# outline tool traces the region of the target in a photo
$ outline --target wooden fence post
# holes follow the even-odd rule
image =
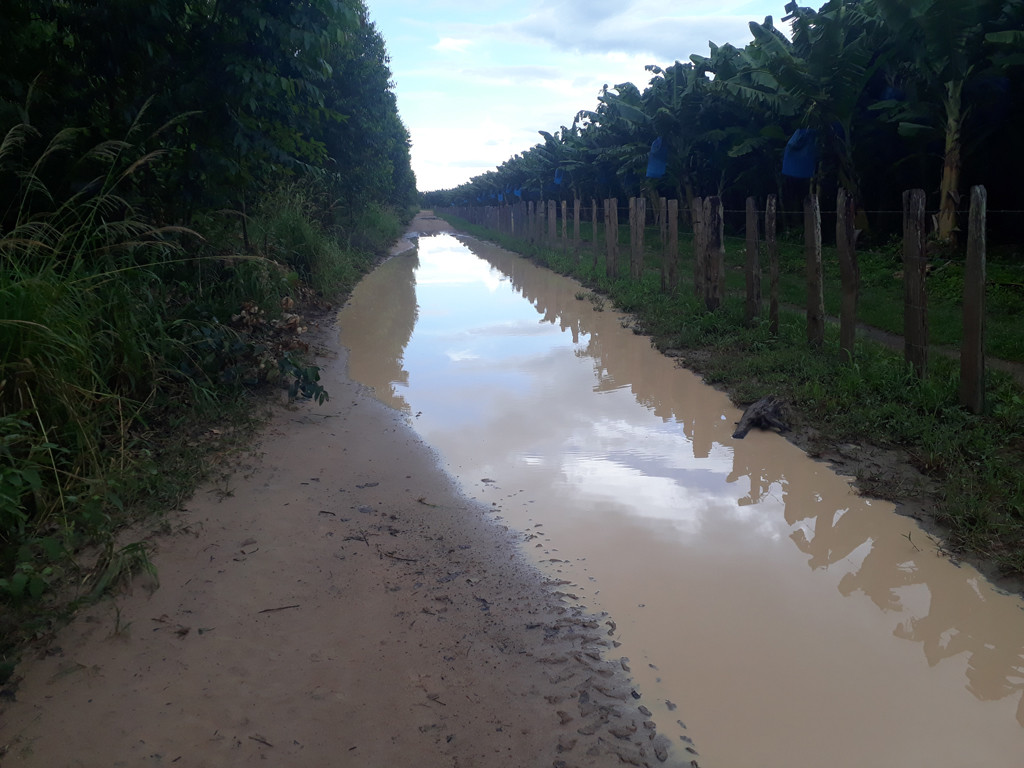
[[[746,323],[751,326],[761,314],[762,308],[759,224],[759,218],[754,197],[747,197],[746,205]]]
[[[840,187],[837,194],[837,213],[836,236],[838,257],[841,279],[840,346],[840,359],[844,361],[852,361],[854,357],[859,289],[859,269],[856,250],[855,211],[854,201],[844,188]]]
[[[669,283],[669,267],[666,261],[668,230],[668,218],[667,199],[659,196],[657,216],[656,216],[659,229],[659,241],[662,253],[660,274],[661,288],[662,292],[667,290]]]
[[[612,199],[604,199],[604,210],[605,260],[606,276],[611,278],[614,272],[612,264],[613,260],[612,235]]]
[[[719,308],[724,300],[725,268],[724,225],[724,213],[721,198],[716,195],[705,199],[703,208],[705,216],[704,227],[704,240],[706,244],[705,283],[705,303],[708,310],[713,311]]]
[[[616,197],[609,200],[609,212],[610,214],[608,223],[609,235],[609,251],[607,264],[608,276],[614,278],[618,276],[619,237],[618,216],[618,202]]]
[[[562,227],[561,226],[562,237],[562,248],[563,252],[567,252],[569,244],[568,237],[568,203],[564,199],[561,203]]]
[[[777,337],[779,330],[779,267],[778,246],[776,237],[777,219],[777,197],[773,194],[767,197],[765,220],[765,235],[769,260],[770,279],[769,328],[771,334]]]
[[[824,308],[820,203],[817,194],[809,194],[804,201],[804,221],[807,299],[806,317],[808,344],[814,348],[820,348],[824,342],[825,317]]]
[[[928,352],[927,304],[925,280],[927,260],[926,241],[925,192],[919,188],[903,192],[903,242],[905,359],[910,363],[919,378],[924,378],[927,372]]]
[[[695,196],[691,202],[691,214],[693,230],[694,278],[694,292],[696,296],[703,297],[705,288],[706,243],[704,236],[704,199]]]
[[[667,279],[665,287],[671,291],[675,291],[678,286],[679,251],[678,246],[679,200],[674,199],[667,201],[666,219],[667,223],[667,237],[664,248],[663,257],[663,265],[667,265]]]
[[[659,228],[661,244],[664,246],[668,233],[668,216],[667,197],[659,197]]]
[[[636,214],[637,218],[637,255],[635,267],[636,273],[635,279],[639,281],[643,276],[645,265],[645,237],[647,213],[646,198],[642,197],[638,197]]]
[[[984,327],[986,268],[986,230],[987,190],[982,186],[973,186],[971,190],[967,249],[964,282],[963,319],[963,340],[961,350],[960,403],[974,414],[982,413],[985,403],[985,378]]]
[[[642,196],[630,200],[631,219],[630,224],[631,258],[631,266],[630,273],[633,280],[638,281],[642,279],[644,266],[644,235],[646,219],[646,200]]]
[[[610,202],[607,198],[603,200],[602,216],[604,229],[603,233],[605,260],[606,275],[610,273],[608,267],[610,255],[609,253],[610,249]]]
[[[580,250],[581,235],[580,228],[581,201],[579,197],[574,197],[573,230],[573,251],[575,255],[575,260],[578,265],[581,259]]]
[[[548,243],[549,247],[555,247],[557,240],[557,202],[554,200],[549,200],[547,204],[548,229],[547,234]]]
[[[596,273],[600,250],[600,241],[598,237],[598,208],[596,199],[592,198],[591,203],[592,243],[591,241],[593,256],[593,267]]]
[[[636,198],[631,196],[628,200],[628,222],[629,230],[630,252],[629,271],[631,279],[634,278],[636,254]]]

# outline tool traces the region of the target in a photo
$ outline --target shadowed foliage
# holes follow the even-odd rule
[[[54,602],[58,587],[75,583],[69,599],[94,599],[135,569],[149,569],[145,546],[115,540],[115,533],[148,509],[165,509],[186,497],[203,474],[205,454],[243,426],[255,387],[278,384],[295,397],[327,398],[306,355],[305,314],[348,290],[399,232],[416,199],[407,132],[398,115],[384,43],[359,0],[249,1],[14,0],[3,3],[0,74],[0,637],[0,651],[44,630],[68,602]],[[99,553],[92,565],[82,565],[80,554],[86,546]]]

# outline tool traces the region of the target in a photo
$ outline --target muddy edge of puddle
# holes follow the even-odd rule
[[[660,735],[630,677],[628,660],[616,657],[611,616],[591,616],[527,561],[517,541],[521,534],[498,525],[483,506],[465,499],[405,421],[345,376],[346,350],[332,348],[333,329],[324,328],[318,339],[330,402],[277,408],[257,444],[225,486],[205,486],[170,520],[176,535],[153,535],[161,586],[152,592],[137,581],[135,589],[87,610],[23,662],[0,705],[0,760],[5,767],[137,764],[144,760],[187,766],[244,765],[263,758],[281,765],[328,765],[340,755],[364,765],[566,766],[694,765],[694,755]]]

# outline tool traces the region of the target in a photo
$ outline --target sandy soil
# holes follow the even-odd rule
[[[51,645],[23,663],[0,706],[0,762],[4,766],[236,766],[263,762],[280,766],[531,766],[696,765],[693,756],[659,736],[629,676],[629,661],[615,655],[611,618],[589,616],[524,560],[516,542],[523,534],[501,528],[482,507],[464,499],[399,414],[384,407],[345,376],[345,353],[324,328],[323,376],[332,399],[324,405],[281,406],[228,482],[204,488],[170,520],[175,533],[156,538],[160,588],[138,579],[131,592],[82,612]],[[418,231],[444,228],[444,223],[422,215],[412,225]]]

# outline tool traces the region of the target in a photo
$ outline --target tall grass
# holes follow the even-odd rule
[[[308,184],[294,183],[279,188],[264,198],[253,216],[252,225],[255,243],[267,257],[288,265],[302,278],[323,294],[331,296],[350,291],[358,280],[371,266],[380,252],[401,235],[402,221],[394,211],[372,202],[356,210],[342,210],[322,204],[323,192]]]
[[[44,144],[30,125],[10,127],[0,145],[0,188],[8,195],[0,222],[0,581],[0,596],[16,602],[41,596],[58,575],[67,554],[88,540],[112,532],[114,514],[124,506],[121,490],[127,459],[111,460],[111,448],[125,446],[146,405],[155,400],[169,360],[182,355],[182,343],[167,333],[161,267],[180,257],[179,229],[154,227],[137,213],[129,198],[135,177],[160,156],[143,152],[129,141],[104,141],[73,157],[80,133],[66,129]],[[65,171],[70,167],[77,172],[68,180]]]
[[[296,314],[282,320],[309,283],[329,298],[349,290],[384,247],[399,234],[399,216],[379,207],[336,213],[309,187],[291,183],[267,194],[250,221],[254,248],[247,252],[238,237],[237,217],[208,212],[195,220],[208,237],[180,227],[155,225],[144,213],[147,201],[138,182],[155,180],[162,153],[143,149],[155,141],[139,124],[123,139],[82,147],[83,133],[67,129],[46,141],[28,124],[14,125],[0,140],[0,653],[52,619],[43,612],[58,586],[75,582],[84,600],[94,597],[130,564],[147,568],[143,546],[114,547],[116,532],[146,508],[178,504],[202,477],[202,449],[195,447],[210,421],[251,412],[247,392],[264,382],[279,380],[313,396],[324,395],[315,382],[316,370],[300,362],[305,346],[295,332]],[[90,573],[79,572],[73,554],[89,543],[103,553]]]

